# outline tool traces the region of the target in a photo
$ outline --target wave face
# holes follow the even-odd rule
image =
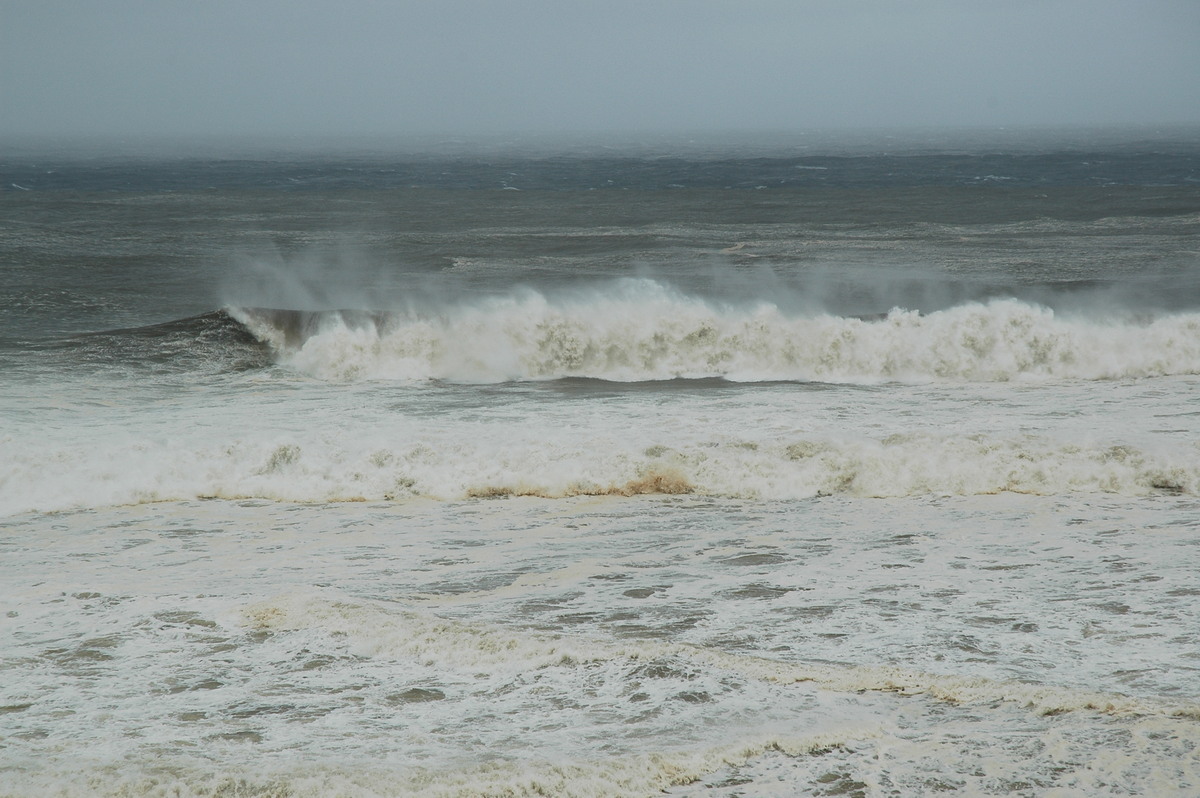
[[[439,380],[478,383],[582,377],[625,382],[707,377],[746,382],[799,381],[850,383],[953,381],[1092,380],[1200,374],[1200,314],[1185,313],[1148,319],[1065,317],[1046,307],[1012,299],[966,304],[926,314],[899,308],[877,318],[789,314],[773,303],[729,305],[688,295],[652,279],[626,279],[593,291],[552,295],[526,290],[469,304],[392,312],[334,311],[312,313],[239,307],[228,311],[273,350],[282,364],[320,380]]]
[[[220,310],[161,323],[143,326],[108,330],[64,337],[39,344],[42,356],[57,360],[64,369],[82,366],[104,372],[149,372],[159,376],[169,374],[218,374],[264,368],[272,363],[272,352],[226,311]]]

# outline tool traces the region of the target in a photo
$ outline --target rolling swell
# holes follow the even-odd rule
[[[155,371],[210,372],[242,371],[265,367],[273,362],[270,350],[224,309],[147,326],[107,330],[62,338],[44,345],[48,352],[94,367],[143,368]]]
[[[593,379],[614,382],[717,379],[736,382],[820,382],[845,383],[1125,379],[1200,373],[1200,313],[1182,313],[1147,316],[1062,314],[1042,305],[1014,299],[971,302],[925,314],[901,308],[876,316],[795,315],[771,303],[730,305],[690,296],[651,280],[625,280],[592,292],[553,296],[529,290],[479,301],[397,311],[304,311],[243,308],[228,312],[268,347],[282,364],[315,378],[332,381],[385,380],[490,383],[525,380]]]

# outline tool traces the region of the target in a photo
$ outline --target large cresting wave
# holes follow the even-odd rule
[[[789,313],[770,302],[731,305],[691,296],[650,279],[629,279],[592,291],[550,296],[530,289],[472,302],[421,305],[390,312],[273,310],[261,308],[230,308],[228,312],[271,349],[281,364],[322,380],[438,380],[479,383],[583,377],[615,381],[644,381],[683,378],[721,378],[734,381],[818,381],[822,382],[1084,380],[1133,378],[1200,373],[1200,313],[1183,313],[1140,319],[1118,316],[1064,316],[1049,308],[1013,299],[966,304],[925,314],[900,308],[873,318]]]

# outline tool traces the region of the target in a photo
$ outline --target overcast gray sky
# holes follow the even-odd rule
[[[843,127],[1147,124],[1200,123],[1200,0],[466,0],[0,0],[0,134],[108,135],[345,135],[608,131],[777,130]]]

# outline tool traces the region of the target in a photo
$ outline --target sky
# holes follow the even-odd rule
[[[527,0],[0,0],[0,136],[311,136],[472,135],[630,131],[774,131],[853,128],[1200,124],[1200,0]]]

